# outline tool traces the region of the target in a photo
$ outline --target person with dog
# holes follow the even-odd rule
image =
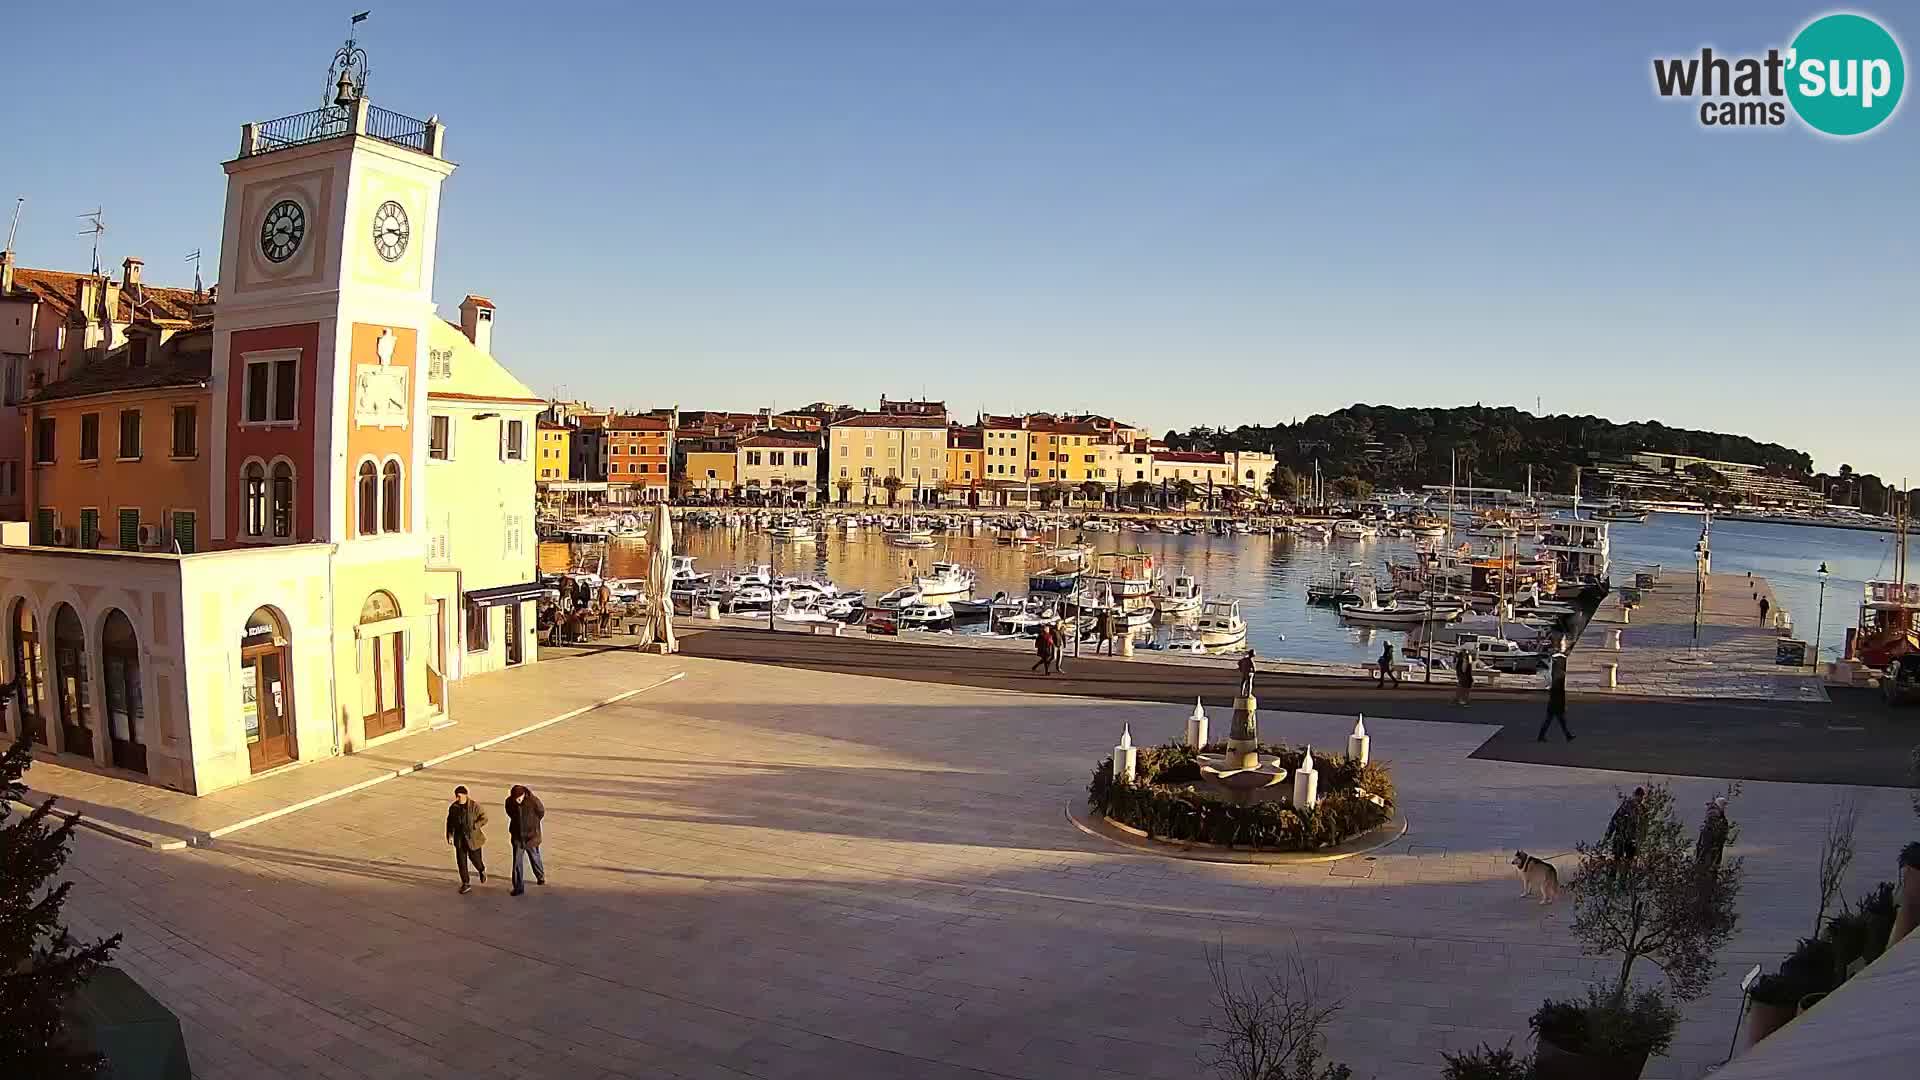
[[[1631,795],[1622,800],[1610,819],[1603,842],[1609,844],[1612,856],[1612,874],[1616,880],[1628,870],[1637,851],[1637,843],[1641,809],[1645,798],[1645,789],[1637,786]]]

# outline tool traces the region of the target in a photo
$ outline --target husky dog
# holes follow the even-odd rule
[[[1523,885],[1522,897],[1539,895],[1542,906],[1556,902],[1560,889],[1560,885],[1556,868],[1551,863],[1518,850],[1512,860],[1512,864],[1517,870]]]

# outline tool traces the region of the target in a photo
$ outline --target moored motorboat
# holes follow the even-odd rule
[[[1239,601],[1235,599],[1214,599],[1203,602],[1199,616],[1193,630],[1205,645],[1212,646],[1232,645],[1242,642],[1246,639],[1246,625],[1240,613]]]
[[[955,612],[951,605],[942,601],[933,603],[921,602],[903,604],[898,610],[897,618],[900,628],[927,631],[950,630],[954,622]]]
[[[1174,576],[1155,596],[1155,606],[1163,616],[1173,616],[1189,614],[1198,610],[1204,599],[1203,589],[1196,577],[1182,573]]]
[[[977,577],[972,569],[950,562],[934,562],[930,574],[916,578],[916,582],[922,595],[929,600],[971,596]]]

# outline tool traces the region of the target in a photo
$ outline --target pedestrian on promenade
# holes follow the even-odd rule
[[[1394,665],[1394,652],[1392,642],[1388,640],[1383,642],[1383,650],[1378,662],[1378,673],[1376,683],[1377,688],[1383,686],[1389,677],[1397,687],[1400,683],[1400,677]]]
[[[1622,800],[1610,819],[1603,841],[1609,844],[1613,859],[1612,873],[1615,880],[1628,869],[1637,850],[1637,838],[1641,808],[1645,798],[1645,789],[1637,786],[1631,795]]]
[[[470,862],[482,885],[487,881],[483,854],[484,840],[484,827],[488,820],[485,811],[469,797],[468,789],[463,785],[455,788],[453,800],[449,805],[446,824],[446,836],[456,853],[456,863],[461,881],[459,892],[464,895],[472,890],[468,867]]]
[[[1054,645],[1051,625],[1042,625],[1036,634],[1035,643],[1038,660],[1031,670],[1038,670],[1043,674],[1049,674],[1052,666]]]
[[[1767,620],[1771,605],[1768,597],[1762,596],[1759,601],[1760,618],[1763,625]]]
[[[1537,741],[1545,742],[1550,726],[1557,719],[1567,742],[1575,740],[1567,724],[1566,713],[1567,706],[1566,693],[1566,667],[1567,659],[1563,648],[1557,644],[1550,665],[1550,685],[1547,712],[1537,736]]]
[[[1472,650],[1464,644],[1460,644],[1455,650],[1454,663],[1456,682],[1455,705],[1462,707],[1469,707],[1474,674]]]
[[[1109,656],[1114,654],[1113,635],[1113,627],[1114,619],[1110,609],[1101,608],[1097,616],[1097,630],[1100,642],[1105,648]],[[1099,654],[1100,646],[1096,646],[1095,655]]]
[[[524,862],[530,862],[538,885],[545,885],[546,881],[541,849],[544,805],[526,786],[516,784],[511,789],[506,802],[512,852],[511,895],[518,896],[524,893]]]
[[[1248,648],[1239,661],[1238,666],[1240,681],[1238,696],[1243,699],[1252,700],[1254,695],[1255,654],[1253,648]]]

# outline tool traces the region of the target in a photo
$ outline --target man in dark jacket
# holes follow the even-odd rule
[[[1550,682],[1547,712],[1537,735],[1537,741],[1545,742],[1551,724],[1557,719],[1566,741],[1571,742],[1575,738],[1568,727],[1566,717],[1567,700],[1566,695],[1567,659],[1563,648],[1557,648],[1549,667]]]
[[[1631,795],[1623,799],[1610,819],[1604,839],[1610,846],[1613,861],[1612,872],[1615,879],[1627,872],[1636,853],[1641,810],[1645,797],[1645,789],[1637,786]]]
[[[514,785],[506,801],[512,851],[512,896],[524,894],[524,876],[523,861],[531,861],[537,884],[546,885],[544,867],[541,854],[543,803],[524,785]]]
[[[485,811],[471,799],[465,785],[456,787],[453,800],[449,805],[446,826],[446,838],[456,851],[456,863],[461,880],[460,893],[469,893],[472,888],[468,868],[469,861],[482,884],[487,882],[483,855],[484,839],[484,827],[488,820]]]

